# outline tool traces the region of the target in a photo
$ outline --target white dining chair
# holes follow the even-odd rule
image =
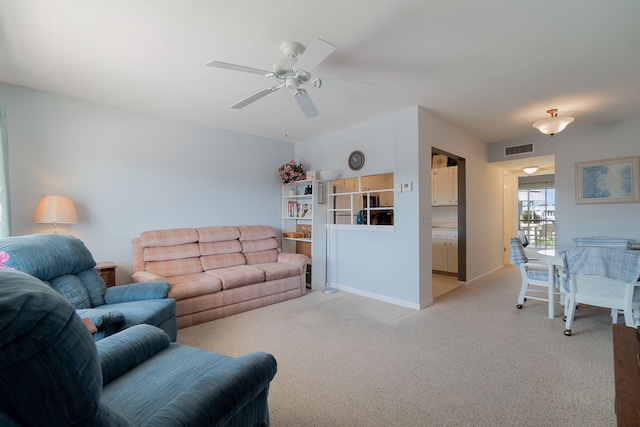
[[[517,302],[517,309],[523,309],[526,299],[545,301],[548,303],[548,318],[553,319],[555,315],[554,308],[555,303],[561,304],[561,297],[556,302],[556,295],[560,295],[560,291],[555,288],[557,282],[554,278],[554,269],[547,264],[526,256],[523,245],[520,239],[513,236],[510,240],[510,263],[519,267],[521,274],[521,287]]]
[[[567,273],[566,287],[565,326],[564,335],[572,336],[572,326],[577,306],[583,304],[611,309],[612,324],[618,323],[618,315],[622,310],[626,326],[637,328],[640,324],[640,272],[640,253],[617,247],[606,247],[583,246],[561,251],[564,260]]]

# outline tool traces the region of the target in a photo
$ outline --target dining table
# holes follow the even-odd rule
[[[536,253],[541,261],[548,265],[550,273],[553,275],[554,285],[560,292],[560,303],[564,306],[564,296],[565,288],[561,284],[561,277],[564,277],[564,259],[556,249],[543,249],[536,252]]]

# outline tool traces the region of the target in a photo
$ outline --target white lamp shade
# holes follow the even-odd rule
[[[36,210],[33,220],[34,223],[73,224],[77,223],[77,217],[74,205],[71,197],[54,195],[49,195],[47,196],[42,196]]]
[[[533,127],[538,129],[541,133],[552,136],[555,134],[560,132],[566,128],[566,126],[573,122],[575,118],[569,117],[554,117],[534,122],[532,125]]]
[[[341,170],[326,170],[320,172],[320,177],[325,180],[334,180],[338,178],[341,174]]]

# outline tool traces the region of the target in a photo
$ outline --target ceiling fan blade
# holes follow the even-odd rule
[[[318,38],[316,38],[311,41],[309,45],[296,62],[294,66],[295,69],[302,70],[309,72],[312,70],[328,57],[329,55],[335,51],[336,47],[330,43]]]
[[[212,61],[208,63],[207,62],[206,66],[244,72],[261,75],[265,77],[273,73],[269,71],[254,68],[233,64],[217,61]]]
[[[318,116],[319,113],[311,99],[306,90],[302,89],[297,89],[294,94],[294,97],[303,113],[307,119],[309,119]]]
[[[321,78],[313,81],[314,87],[321,88],[326,88],[332,90],[338,90],[356,94],[369,96],[374,94],[376,90],[376,86],[371,84],[354,82],[333,79]]]
[[[232,105],[230,108],[236,109],[240,109],[258,100],[267,95],[276,91],[282,87],[282,85],[278,86],[275,86],[263,89],[260,91]]]

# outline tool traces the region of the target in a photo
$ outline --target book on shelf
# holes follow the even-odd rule
[[[288,204],[288,211],[287,216],[290,218],[299,218],[308,219],[312,218],[312,204],[301,204],[297,202],[291,201]]]

